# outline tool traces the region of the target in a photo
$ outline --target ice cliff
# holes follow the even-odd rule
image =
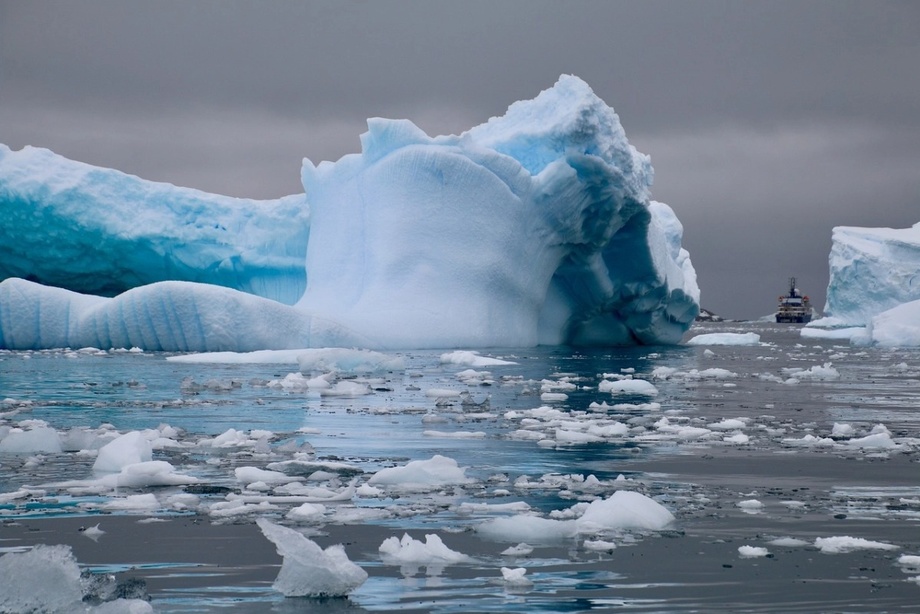
[[[852,338],[856,343],[875,343],[888,346],[907,345],[920,345],[920,320],[916,317],[920,312],[920,223],[906,229],[843,227],[834,227],[829,262],[830,278],[825,309],[828,317],[813,323],[817,326],[835,326],[866,327],[865,332]]]
[[[112,296],[136,287],[164,280],[179,280],[221,285],[293,305],[300,298],[306,283],[304,260],[309,229],[309,211],[302,194],[271,201],[237,199],[145,180],[120,172],[69,160],[46,149],[27,147],[15,152],[0,143],[0,278],[19,277],[84,293]]]
[[[830,277],[825,312],[843,324],[857,326],[866,325],[875,315],[904,303],[920,299],[920,224],[905,229],[842,227],[834,227],[829,262]]]
[[[0,273],[38,279],[49,286],[12,278],[0,283],[0,347],[140,347],[151,350],[238,351],[341,345],[380,348],[531,346],[539,343],[616,344],[678,342],[698,312],[699,292],[689,255],[681,247],[682,227],[669,206],[649,201],[652,172],[649,158],[630,146],[616,114],[577,77],[565,76],[534,99],[512,104],[506,113],[460,135],[431,137],[407,120],[370,119],[361,152],[315,166],[305,159],[302,172],[305,195],[267,202],[242,201],[178,188],[68,161],[44,150],[0,151],[0,237],[16,244],[0,250]],[[70,291],[103,293],[124,292],[110,299]],[[35,254],[54,256],[42,264]]]

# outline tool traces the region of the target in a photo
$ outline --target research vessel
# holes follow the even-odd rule
[[[776,323],[809,323],[812,317],[812,312],[808,296],[802,296],[796,286],[796,278],[791,276],[790,281],[788,294],[779,296],[776,317]]]

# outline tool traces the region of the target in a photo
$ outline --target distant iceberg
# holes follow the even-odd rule
[[[854,343],[893,346],[920,346],[920,222],[912,227],[904,229],[845,227],[834,227],[832,247],[829,258],[830,279],[825,310],[827,317],[812,323],[815,327],[825,327],[851,331],[849,337]]]
[[[699,312],[699,289],[688,253],[681,248],[682,226],[669,206],[648,200],[653,173],[650,160],[630,146],[616,114],[578,77],[566,76],[532,100],[513,103],[505,114],[459,135],[430,137],[408,120],[369,119],[361,152],[315,166],[306,159],[301,173],[306,194],[273,201],[243,201],[160,184],[66,160],[45,150],[0,148],[0,205],[5,211],[0,231],[19,245],[0,249],[0,271],[66,287],[70,290],[13,278],[0,282],[0,347],[14,349],[57,347],[129,347],[175,351],[243,351],[338,346],[376,349],[521,346],[541,344],[619,345],[677,343]],[[95,283],[94,293],[124,292],[111,299],[79,293]],[[51,255],[44,266],[33,263],[35,253]]]

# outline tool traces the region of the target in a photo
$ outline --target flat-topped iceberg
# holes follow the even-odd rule
[[[219,242],[210,228],[228,229],[227,252],[246,255],[241,261],[264,263],[266,270],[225,286],[203,258],[182,258],[201,270],[201,283],[170,281],[147,284],[147,262],[121,257],[139,243],[124,220],[92,229],[93,240],[103,240],[107,253],[89,256],[130,270],[117,276],[123,282],[137,266],[137,286],[113,298],[96,297],[13,278],[0,283],[0,347],[18,349],[53,347],[138,347],[151,350],[196,351],[245,351],[336,346],[381,349],[453,347],[528,346],[539,344],[649,344],[678,342],[699,311],[699,291],[689,255],[681,248],[682,226],[669,206],[648,200],[653,175],[650,160],[629,145],[617,115],[578,77],[566,76],[534,99],[512,104],[507,113],[459,135],[431,137],[407,120],[370,119],[361,152],[315,166],[305,159],[302,174],[306,195],[247,207],[196,192],[146,183],[111,170],[90,171],[47,155],[48,167],[11,181],[0,168],[0,205],[26,218],[25,210],[46,211],[40,184],[62,185],[58,172],[78,175],[79,207],[50,209],[64,221],[90,218],[94,207],[105,208],[125,189],[146,228],[163,228],[148,241],[161,246],[168,263],[184,250],[209,252]],[[89,233],[79,224],[56,223],[57,232],[27,234],[31,252],[44,253],[72,244],[85,248],[86,239],[67,235]],[[295,280],[282,292],[264,280],[289,278],[289,260],[305,248],[303,296]],[[18,184],[32,185],[32,201],[6,196]],[[239,260],[223,255],[218,260],[231,268]],[[87,175],[100,185],[83,190]],[[183,239],[195,228],[200,243]],[[32,278],[58,280],[43,271]]]
[[[306,283],[304,260],[309,232],[309,211],[303,194],[267,201],[233,198],[141,179],[118,171],[69,160],[46,149],[30,147],[15,152],[0,143],[0,278],[20,277],[82,293],[112,296],[136,287],[168,280],[199,282],[228,287],[292,305],[301,297]]]
[[[829,267],[830,276],[825,313],[841,325],[866,326],[875,315],[904,303],[920,299],[920,222],[912,227],[903,229],[846,227],[833,228]]]
[[[834,329],[827,334],[838,333],[859,344],[875,344],[887,346],[920,346],[920,325],[917,318],[920,313],[920,223],[905,229],[847,227],[834,227],[832,247],[829,258],[830,277],[825,310],[828,317],[812,322],[813,327]],[[808,336],[822,336],[819,332],[806,329]]]

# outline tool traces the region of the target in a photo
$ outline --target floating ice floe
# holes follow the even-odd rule
[[[727,345],[758,345],[760,342],[760,335],[756,333],[729,333],[709,333],[697,335],[687,340],[685,344],[696,346]]]
[[[784,368],[783,372],[788,378],[785,383],[792,383],[791,379],[797,382],[806,380],[809,381],[822,381],[835,380],[840,378],[840,374],[838,370],[832,366],[832,363],[828,362],[821,365],[815,365],[809,368]]]
[[[747,545],[738,547],[739,556],[743,558],[757,558],[769,556],[769,550],[766,548]]]
[[[335,597],[344,596],[365,582],[368,576],[364,570],[350,561],[342,545],[333,545],[323,549],[314,542],[297,531],[271,522],[260,517],[256,522],[262,532],[276,547],[278,553],[283,557],[281,569],[273,584],[273,588],[288,597]]]
[[[62,613],[80,612],[86,614],[152,614],[154,610],[150,603],[142,599],[115,598],[119,588],[113,580],[109,596],[110,600],[99,604],[100,594],[84,594],[84,587],[92,585],[93,574],[84,582],[80,568],[70,546],[38,544],[25,552],[10,552],[0,556],[0,613]],[[91,605],[91,601],[97,601],[98,605]]]
[[[371,486],[384,487],[398,490],[421,491],[432,490],[451,485],[469,484],[475,481],[465,475],[465,468],[460,468],[455,460],[441,455],[435,455],[431,459],[412,461],[403,466],[382,469],[371,476],[368,481]]]
[[[517,364],[516,362],[490,357],[480,355],[479,351],[460,350],[456,350],[451,352],[441,354],[440,358],[440,362],[446,364],[451,364],[464,365],[472,367],[511,365]]]
[[[525,577],[528,569],[521,567],[517,568],[501,567],[500,569],[503,580],[506,584],[519,587],[528,586],[533,584],[531,580]]]
[[[534,543],[545,543],[573,537],[579,534],[624,531],[656,531],[664,529],[675,520],[673,514],[660,504],[645,495],[631,491],[619,490],[608,498],[596,500],[587,505],[579,505],[567,511],[577,518],[560,520],[532,515],[516,515],[511,517],[490,519],[477,526],[476,530],[490,539]]]
[[[637,379],[631,379],[609,380],[604,379],[598,385],[598,391],[614,394],[631,394],[641,396],[656,396],[660,393],[657,388],[647,380]]]
[[[437,534],[426,534],[424,542],[415,539],[405,533],[402,538],[392,537],[386,538],[379,547],[379,552],[384,563],[390,564],[427,566],[428,565],[445,565],[472,561],[471,557],[453,550],[446,546]]]
[[[849,536],[835,536],[831,537],[823,537],[816,538],[814,544],[822,553],[833,554],[847,553],[859,550],[895,550],[900,548],[896,545]]]

